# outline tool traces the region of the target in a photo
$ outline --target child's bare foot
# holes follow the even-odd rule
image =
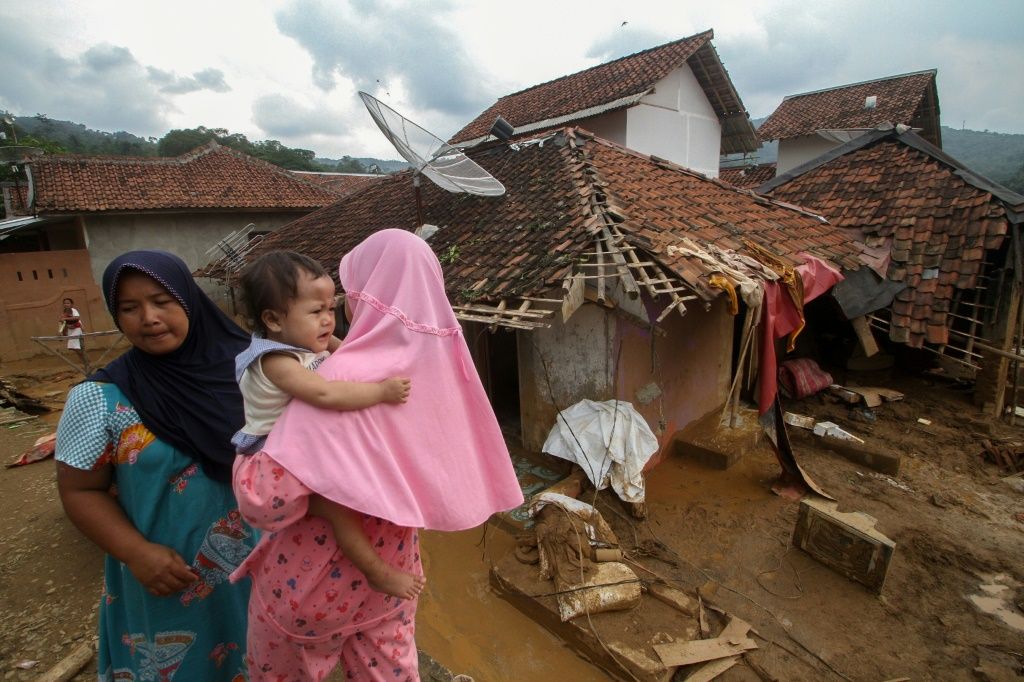
[[[419,595],[425,584],[425,577],[396,570],[388,566],[384,566],[380,571],[371,576],[367,573],[367,581],[369,586],[376,591],[392,595],[404,599],[414,599]]]

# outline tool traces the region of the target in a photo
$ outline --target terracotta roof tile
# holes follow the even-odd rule
[[[612,223],[631,244],[708,299],[721,293],[708,287],[709,266],[670,247],[689,241],[743,250],[743,240],[754,241],[792,265],[803,261],[803,251],[856,269],[856,250],[818,217],[674,165],[636,153],[572,127],[545,139],[543,144],[521,144],[517,150],[502,144],[480,145],[467,153],[505,185],[507,192],[503,197],[481,197],[445,192],[428,181],[421,187],[424,221],[442,228],[429,241],[444,267],[447,289],[453,303],[513,301],[525,296],[540,296],[558,287],[595,249],[595,229]],[[416,211],[410,170],[387,177],[328,207],[286,225],[264,239],[251,255],[278,248],[298,250],[322,261],[333,273],[341,256],[374,231],[391,227],[414,228]]]
[[[196,209],[246,209],[259,210],[316,209],[336,201],[337,194],[294,176],[286,170],[212,142],[186,154],[174,158],[148,157],[89,157],[69,155],[46,156],[31,162],[35,186],[35,210],[41,214],[118,211]]]
[[[345,196],[370,183],[381,180],[386,176],[383,175],[324,172],[288,171],[293,175],[302,180],[316,184],[323,188],[333,192],[340,196]]]
[[[775,177],[776,169],[776,162],[771,162],[757,165],[742,167],[721,168],[719,172],[719,179],[741,188],[753,189]]]
[[[780,140],[814,133],[819,130],[856,129],[872,129],[883,123],[902,124],[922,128],[922,137],[941,147],[938,109],[934,69],[800,94],[787,96],[779,106],[759,127],[758,134],[764,140]],[[876,107],[865,109],[865,99],[870,96],[876,96]]]

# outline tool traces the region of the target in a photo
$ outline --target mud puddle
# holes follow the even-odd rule
[[[513,539],[507,532],[492,526],[487,527],[485,542],[483,528],[456,533],[424,532],[421,537],[424,564],[428,582],[419,604],[416,637],[418,646],[455,673],[468,674],[480,682],[491,680],[573,680],[602,682],[611,678],[573,653],[558,639],[498,596],[489,585],[489,565],[513,550]]]
[[[979,586],[981,593],[967,596],[968,598],[979,610],[996,618],[1006,625],[1020,632],[1024,632],[1024,616],[1012,603],[1016,589],[1022,585],[1005,574],[979,576],[982,580]]]

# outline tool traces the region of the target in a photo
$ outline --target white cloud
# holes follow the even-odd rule
[[[937,3],[932,0],[865,0],[855,3],[837,0],[733,0],[725,4],[693,0],[570,1],[522,0],[513,6],[462,0],[422,3],[393,0],[223,0],[213,3],[190,0],[150,5],[146,12],[127,12],[117,0],[36,0],[31,3],[6,3],[0,11],[0,56],[5,66],[0,105],[18,115],[46,114],[106,130],[160,136],[172,127],[224,127],[257,140],[270,135],[285,144],[317,150],[321,156],[395,156],[354,95],[357,89],[369,90],[401,113],[445,139],[501,96],[614,58],[713,27],[714,43],[750,113],[755,117],[769,114],[785,95],[916,70],[937,68],[942,118],[949,125],[1023,133],[1024,47],[1017,34],[1024,23],[1024,3],[1017,0],[976,0],[969,4]]]

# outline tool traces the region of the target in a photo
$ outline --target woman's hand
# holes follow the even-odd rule
[[[158,596],[165,596],[179,592],[198,579],[196,575],[178,554],[170,547],[146,541],[125,564],[136,579],[152,594]]]
[[[107,464],[90,471],[80,470],[58,461],[57,466],[58,489],[65,511],[72,522],[90,539],[106,552],[126,565],[137,580],[152,594],[162,596],[180,591],[198,579],[177,553],[171,548],[148,541],[131,523],[124,511],[109,493],[112,477],[112,466]]]

